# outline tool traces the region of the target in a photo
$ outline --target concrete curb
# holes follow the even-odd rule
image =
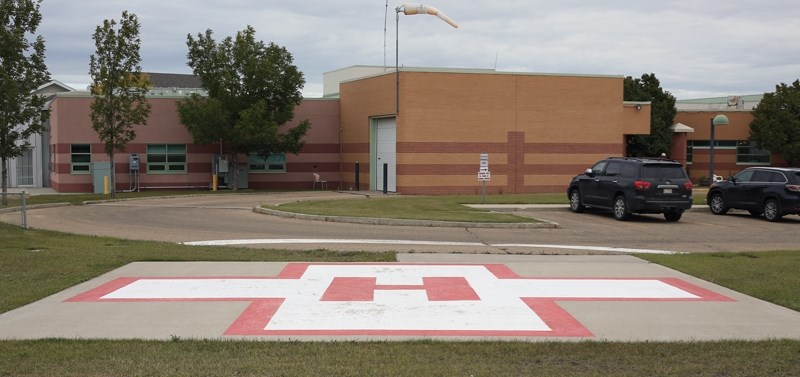
[[[524,210],[549,209],[558,209],[569,210],[569,204],[467,204],[468,207],[479,209],[496,210],[504,212],[514,212]],[[700,204],[695,204],[685,212],[709,211],[707,204],[704,203]]]
[[[417,220],[378,218],[334,216],[312,215],[288,212],[263,208],[258,206],[253,208],[253,212],[263,214],[295,219],[363,224],[376,225],[407,226],[438,227],[481,228],[530,229],[549,229],[558,228],[559,224],[549,221],[543,220],[539,223],[483,223]]]
[[[58,207],[70,206],[73,204],[66,202],[62,202],[60,203],[52,203],[42,204],[26,205],[26,210],[35,209],[53,208]],[[0,213],[18,212],[21,211],[21,206],[11,207],[3,209],[0,209]]]

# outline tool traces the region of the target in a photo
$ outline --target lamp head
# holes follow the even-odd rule
[[[729,125],[729,120],[726,115],[719,114],[721,115],[717,115],[713,118],[712,123],[714,126]]]

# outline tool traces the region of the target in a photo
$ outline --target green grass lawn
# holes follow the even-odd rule
[[[368,217],[373,218],[388,217],[398,219],[406,219],[461,222],[506,223],[523,223],[538,222],[538,220],[522,217],[507,213],[501,213],[468,207],[462,204],[474,204],[481,203],[480,197],[470,196],[390,196],[355,200],[351,199],[331,200],[312,200],[295,202],[274,206],[262,206],[264,207],[283,211],[328,216]],[[517,204],[534,196],[527,195],[506,198],[496,197],[493,202],[513,203]]]
[[[800,376],[800,340],[696,342],[654,342],[618,343],[587,341],[571,342],[499,342],[487,341],[451,342],[435,341],[381,342],[281,342],[193,340],[175,338],[171,341],[46,339],[31,341],[0,340],[0,376],[296,376],[300,375],[353,376],[509,376],[526,375],[549,376],[641,376],[646,375],[699,376]],[[25,305],[134,261],[307,261],[374,262],[395,261],[394,253],[271,250],[222,247],[195,247],[165,243],[121,240],[112,238],[80,236],[0,224],[0,313]],[[800,250],[771,252],[670,255],[645,255],[641,257],[716,283],[800,311]],[[457,203],[480,201],[479,197],[450,197],[421,201],[435,208],[452,206]],[[384,215],[390,217],[403,205],[380,204]],[[493,198],[501,202],[541,200],[557,200],[555,194],[552,199],[520,198]]]

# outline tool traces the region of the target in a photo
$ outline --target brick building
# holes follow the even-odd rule
[[[603,157],[624,155],[626,136],[649,133],[650,103],[623,101],[623,76],[515,73],[487,70],[402,68],[399,72],[381,67],[355,66],[325,73],[324,98],[306,99],[295,110],[296,123],[306,118],[312,122],[300,154],[275,155],[266,160],[256,156],[240,156],[241,166],[231,167],[221,157],[224,145],[195,145],[189,132],[179,123],[175,103],[190,93],[201,91],[196,77],[186,75],[150,74],[155,87],[147,97],[153,108],[147,125],[136,128],[137,138],[115,157],[117,191],[175,188],[210,188],[215,173],[224,188],[234,173],[239,175],[240,187],[255,189],[311,189],[315,172],[333,189],[383,190],[406,194],[473,194],[481,192],[482,184],[478,179],[481,154],[488,155],[490,178],[486,183],[488,193],[561,192],[570,178]],[[50,104],[49,134],[42,135],[40,150],[31,153],[42,158],[33,175],[44,177],[33,185],[51,187],[60,192],[98,192],[98,181],[108,160],[90,122],[91,94],[57,85]],[[669,156],[686,163],[693,179],[699,180],[708,166],[708,118],[723,111],[732,123],[726,128],[717,130],[717,170],[723,173],[739,171],[744,164],[780,164],[779,159],[746,143],[751,117],[749,109],[722,107],[713,104],[679,101],[675,129],[675,144]],[[130,162],[133,154],[141,162],[138,171]]]

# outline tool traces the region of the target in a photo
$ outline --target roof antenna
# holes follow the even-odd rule
[[[386,0],[385,18],[384,23],[384,45],[383,43],[384,51],[384,71],[388,70],[387,69],[387,50],[386,46],[387,34],[387,29],[388,7],[388,0]]]

